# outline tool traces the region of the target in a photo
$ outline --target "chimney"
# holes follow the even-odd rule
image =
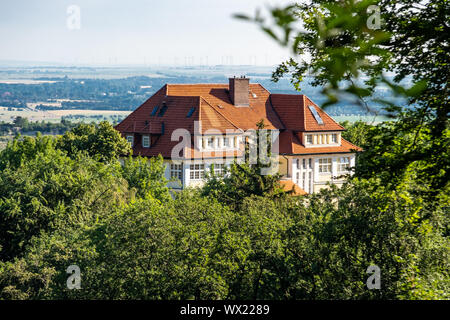
[[[231,100],[233,104],[237,107],[249,107],[249,78],[243,76],[239,78],[233,77],[235,78],[229,78],[229,91]]]

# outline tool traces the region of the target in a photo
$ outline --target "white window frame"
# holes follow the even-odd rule
[[[231,143],[231,139],[228,137],[223,137],[223,141],[222,139],[223,144],[223,148],[231,148],[230,141]]]
[[[171,163],[170,166],[170,175],[171,179],[174,178],[179,180],[182,181],[183,175],[183,165],[181,164],[177,164]]]
[[[222,176],[222,178],[225,174],[226,165],[224,164],[214,163],[214,174],[217,176]]]
[[[150,136],[148,135],[143,135],[142,138],[142,147],[145,148],[149,148],[150,146]],[[144,142],[147,140],[147,143]]]
[[[127,135],[126,138],[127,142],[133,147],[134,143],[134,136],[132,135]]]
[[[208,149],[214,149],[215,140],[214,137],[207,137],[206,140],[206,145]],[[210,143],[211,140],[211,145]]]
[[[312,134],[308,134],[307,136],[306,134],[306,140],[307,144],[313,144],[313,136]]]
[[[334,143],[338,143],[338,134],[334,133],[335,134],[332,134],[331,142]]]
[[[318,172],[321,174],[328,174],[332,173],[332,158],[321,158],[319,159],[318,160]]]
[[[350,157],[342,157],[338,158],[338,172],[349,172],[351,160]],[[345,159],[347,160],[344,160]]]
[[[196,164],[190,164],[190,180],[203,180],[205,176],[205,165],[203,164],[198,163]]]

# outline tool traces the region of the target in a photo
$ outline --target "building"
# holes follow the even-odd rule
[[[205,170],[210,170],[212,163],[215,172],[219,174],[223,173],[224,167],[236,160],[243,160],[245,144],[249,141],[249,133],[256,131],[258,123],[263,120],[266,129],[277,134],[274,143],[279,149],[274,153],[279,165],[277,169],[283,176],[283,185],[291,188],[293,184],[298,192],[313,193],[324,187],[327,182],[338,184],[343,183],[343,177],[355,163],[355,152],[361,149],[342,138],[341,133],[346,130],[315,104],[306,95],[288,94],[272,94],[259,84],[251,84],[248,78],[243,77],[239,78],[229,78],[229,84],[166,84],[144,103],[119,124],[115,127],[132,144],[134,156],[154,157],[161,153],[166,163],[166,178],[178,181],[169,183],[172,188],[182,188],[201,184],[205,176]]]

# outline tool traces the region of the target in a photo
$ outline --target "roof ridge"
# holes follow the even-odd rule
[[[214,85],[227,86],[229,85],[225,83],[189,83],[170,83],[165,85],[172,86],[199,86],[206,85],[210,86]]]

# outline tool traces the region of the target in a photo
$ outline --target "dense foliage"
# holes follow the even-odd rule
[[[429,207],[421,196],[413,193],[415,181],[398,185],[394,191],[382,186],[379,178],[352,179],[342,189],[332,188],[307,198],[287,196],[278,188],[275,178],[257,176],[258,165],[235,164],[223,181],[212,174],[203,190],[186,190],[171,197],[164,178],[164,165],[162,159],[125,158],[123,165],[108,158],[111,153],[102,148],[97,149],[100,154],[90,154],[89,144],[83,144],[84,139],[103,139],[115,135],[109,130],[89,129],[83,124],[66,135],[80,140],[76,149],[66,149],[65,138],[43,137],[17,139],[0,153],[0,245],[0,298],[5,299],[330,299],[447,299],[450,287],[449,281],[448,216],[444,211],[449,196],[442,192],[434,207]],[[368,290],[366,268],[374,264],[381,268],[382,290]],[[77,264],[81,270],[81,289],[69,290],[66,285],[68,265]],[[348,128],[361,143],[369,132],[361,124],[356,124]]]

